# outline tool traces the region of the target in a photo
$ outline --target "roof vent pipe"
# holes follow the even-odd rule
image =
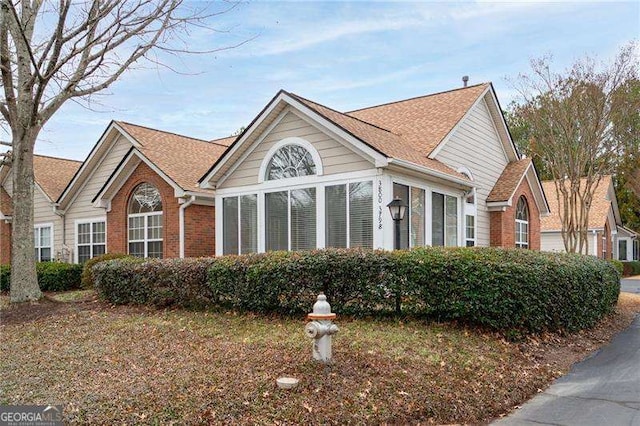
[[[467,87],[469,79],[469,76],[466,76],[466,75],[462,77],[463,85],[463,87]]]

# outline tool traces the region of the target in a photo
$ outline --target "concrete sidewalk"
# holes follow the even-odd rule
[[[628,277],[621,279],[621,292],[627,292],[631,293],[640,294],[640,275],[636,276]]]
[[[612,342],[589,358],[575,365],[567,375],[559,379],[544,392],[535,397],[509,416],[492,424],[503,426],[516,425],[579,425],[583,426],[620,425],[640,425],[640,316],[638,316],[629,328],[616,336]]]

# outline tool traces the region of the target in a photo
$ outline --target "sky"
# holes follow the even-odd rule
[[[463,74],[470,77],[470,84],[492,81],[503,108],[518,95],[509,80],[529,70],[531,59],[552,54],[554,66],[560,71],[582,56],[589,55],[605,61],[613,57],[620,47],[640,36],[640,2],[434,2],[366,2],[251,1],[240,3],[230,11],[209,21],[209,28],[198,28],[188,35],[189,46],[195,49],[210,50],[244,43],[239,47],[207,54],[197,54],[159,58],[172,69],[148,64],[127,73],[103,94],[92,99],[91,110],[74,102],[67,102],[45,126],[36,145],[36,153],[83,160],[111,120],[120,120],[207,140],[228,136],[250,122],[280,89],[285,89],[340,111],[344,111],[461,87]]]

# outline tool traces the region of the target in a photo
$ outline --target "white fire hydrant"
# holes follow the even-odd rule
[[[313,339],[312,352],[313,358],[324,363],[330,363],[332,356],[332,335],[336,334],[339,330],[337,326],[331,322],[336,318],[336,314],[331,312],[331,308],[324,293],[320,293],[317,297],[317,301],[313,306],[313,312],[308,314],[307,319],[311,321],[305,325],[305,333],[308,337]]]

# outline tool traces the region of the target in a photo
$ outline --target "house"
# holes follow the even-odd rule
[[[34,169],[34,217],[35,239],[35,256],[38,261],[47,261],[55,259],[65,260],[67,255],[64,246],[64,218],[56,211],[56,201],[72,177],[80,167],[82,163],[77,161],[40,155],[34,155],[33,163]],[[11,197],[13,193],[13,185],[11,167],[4,164],[0,169],[0,264],[9,264],[11,257],[11,223],[13,208]]]
[[[585,249],[584,253],[606,259],[627,260],[638,260],[638,234],[622,226],[612,177],[607,175],[602,177],[594,192],[593,199],[589,211],[589,223],[588,227],[589,241],[589,247]],[[544,181],[542,184],[551,206],[551,215],[543,218],[541,224],[541,249],[547,251],[565,252],[565,249],[561,233],[562,225],[561,221],[558,195],[554,181]]]
[[[521,158],[512,142],[492,85],[487,83],[346,112],[337,111],[284,90],[278,93],[239,136],[206,141],[118,121],[110,123],[83,163],[67,174],[46,211],[57,218],[52,230],[52,251],[61,253],[60,259],[80,263],[105,252],[121,252],[143,257],[173,258],[332,247],[394,248],[395,227],[386,205],[396,197],[408,205],[404,218],[400,221],[400,248],[428,245],[540,248],[540,219],[549,213],[549,206],[532,161]],[[11,193],[0,194],[3,207]]]
[[[215,205],[222,208],[215,217],[216,255],[240,254],[273,250],[297,250],[334,247],[394,248],[394,225],[386,205],[397,196],[409,206],[400,225],[400,247],[405,248],[425,245],[456,246],[490,246],[540,249],[540,218],[549,214],[549,206],[534,166],[530,160],[521,158],[510,136],[492,85],[487,83],[346,112],[340,112],[292,93],[280,90],[199,181],[201,189],[215,191]]]
[[[102,252],[102,238],[95,230],[105,229],[106,238],[104,243],[108,252],[127,253],[142,257],[196,257],[214,254],[215,237],[212,225],[214,221],[214,194],[211,190],[199,188],[196,181],[225,151],[232,138],[206,141],[123,122],[113,121],[108,126],[79,169],[57,200],[59,213],[64,215],[66,224],[65,244],[73,251],[72,262],[82,262]]]

